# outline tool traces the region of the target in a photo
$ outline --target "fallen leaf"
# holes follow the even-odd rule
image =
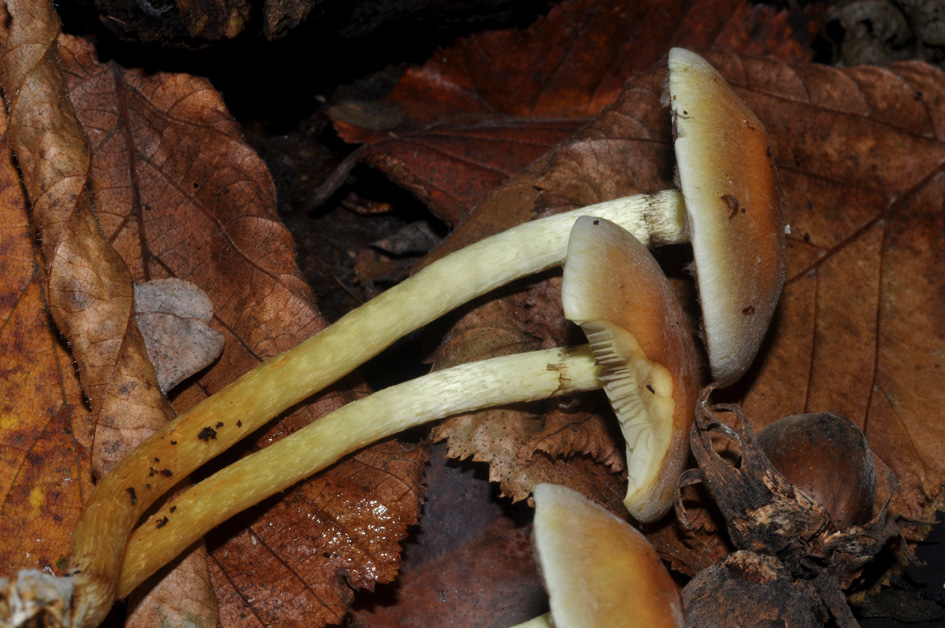
[[[540,448],[543,444],[548,448],[548,429],[534,416],[546,414],[552,405],[524,404],[453,417],[435,426],[432,433],[435,440],[448,439],[450,456],[490,463],[489,479],[500,484],[503,494],[517,501],[528,497],[534,485],[541,482],[563,483],[616,507],[622,505],[623,495],[620,479],[606,469],[614,464],[613,454],[618,444],[609,428],[599,422],[589,429],[585,415],[584,438],[596,443],[591,448],[563,451],[553,448],[554,454]],[[550,345],[583,344],[582,340],[568,343],[579,334],[568,327],[556,295],[560,290],[560,280],[548,280],[535,285],[531,290],[514,293],[503,299],[490,299],[461,316],[437,351],[434,366],[440,368],[471,361],[540,349],[546,341]],[[585,409],[592,401],[584,401],[570,409],[571,417]],[[569,404],[575,400],[547,402]]]
[[[502,628],[523,622],[547,610],[547,599],[540,583],[531,545],[530,508],[511,509],[496,497],[492,486],[482,476],[483,467],[449,460],[443,445],[433,445],[427,478],[428,487],[422,524],[405,542],[405,561],[397,582],[379,589],[374,596],[358,596],[348,624],[351,628],[375,628],[396,627],[425,628],[431,626],[490,626]]]
[[[422,483],[425,453],[418,447],[388,441],[361,452],[344,464],[334,465],[313,480],[293,488],[286,496],[265,502],[258,508],[246,512],[223,526],[223,534],[213,534],[207,540],[211,558],[211,571],[220,601],[223,626],[318,626],[336,623],[346,612],[356,589],[373,590],[376,582],[392,582],[400,562],[399,541],[406,535],[406,527],[416,523],[418,518],[407,519],[408,513],[419,512],[423,492]]]
[[[942,197],[945,144],[942,140],[943,71],[919,63],[841,70],[815,65],[793,65],[719,52],[708,56],[767,125],[785,189],[789,223],[789,276],[780,312],[756,365],[734,389],[721,392],[721,398],[742,402],[759,429],[780,416],[813,411],[838,411],[862,426],[879,458],[900,477],[900,499],[894,511],[910,516],[929,516],[943,483],[943,462],[937,453],[945,440],[941,418],[945,332],[941,325],[945,281]],[[476,214],[446,242],[449,249],[467,243],[510,216],[542,215],[642,190],[649,191],[671,187],[673,165],[668,114],[660,105],[662,70],[629,81],[619,101],[584,130],[482,203]],[[474,329],[458,328],[476,342],[449,349],[453,354],[477,355],[481,346],[523,333],[519,317],[505,314],[512,304],[527,300],[534,287],[505,298],[505,307],[490,303],[465,315],[478,317]],[[481,427],[470,431],[466,417],[445,423],[436,434],[450,438],[451,450],[459,456],[473,450],[481,460],[508,449],[505,440]],[[479,426],[494,423],[506,432],[530,429],[503,410],[478,417]],[[541,308],[554,307],[550,290],[536,298]],[[534,345],[560,334],[529,335]],[[528,492],[525,486],[513,494],[520,499]],[[542,190],[528,195],[518,193],[523,188]]]
[[[185,408],[269,356],[291,346],[325,326],[312,305],[310,291],[294,270],[291,239],[275,217],[271,179],[261,161],[243,143],[238,129],[207,81],[180,74],[151,74],[97,61],[92,46],[77,38],[62,37],[59,49],[70,93],[92,146],[78,166],[58,167],[82,185],[91,166],[97,219],[83,233],[106,234],[100,240],[114,245],[131,267],[123,303],[131,312],[131,282],[182,276],[201,286],[214,303],[214,326],[226,336],[227,349],[215,369],[175,397],[177,408]],[[252,521],[261,531],[280,530],[256,567],[292,570],[303,587],[323,589],[323,599],[351,597],[350,587],[371,587],[377,578],[391,580],[399,562],[398,540],[420,511],[422,454],[416,447],[396,448],[380,445],[335,468],[347,481],[327,480],[294,488],[277,517]],[[22,502],[37,512],[47,499],[56,499],[73,519],[83,494],[62,493],[62,474],[82,472],[75,485],[88,487],[88,452],[75,452],[76,442],[47,451],[41,437],[47,425],[31,423],[37,434],[13,430],[14,451],[32,451],[31,455],[10,461],[16,476],[7,478],[6,508]],[[311,556],[288,555],[309,540],[324,537],[346,520],[351,536],[383,531],[369,546],[363,543],[316,572],[304,567]],[[36,534],[26,525],[7,532],[18,537],[6,545],[17,559],[4,566],[61,564],[64,551],[55,541],[73,526],[55,524],[59,534]],[[278,438],[341,403],[341,388],[304,407],[263,438],[262,443]],[[314,613],[322,612],[321,624],[338,620],[345,606],[332,601],[319,610],[306,610],[302,619],[289,613],[273,615],[287,624],[309,625]],[[54,246],[65,223],[34,207],[47,246]],[[300,525],[297,516],[300,502],[332,514],[324,526]],[[28,137],[17,150],[25,174],[41,145]],[[112,271],[101,263],[103,247],[77,269],[94,268],[103,276]],[[172,621],[169,607],[152,607],[136,621],[157,617]],[[165,591],[161,600],[207,606],[205,600],[175,599],[181,589]],[[71,282],[72,297],[80,298],[94,272]],[[125,444],[116,437],[104,441],[104,452],[117,457]],[[37,538],[59,554],[27,553]],[[27,115],[43,115],[22,96],[17,103]],[[86,329],[107,328],[115,323],[103,314]],[[81,393],[72,385],[68,402],[81,409]],[[76,125],[59,134],[65,138],[85,138]],[[87,390],[98,415],[97,384],[94,380]],[[62,456],[75,458],[70,469],[53,461]],[[100,349],[110,350],[130,343],[102,342]],[[80,435],[63,432],[67,437],[92,440],[85,427]],[[19,127],[44,132],[47,122]],[[237,575],[214,569],[224,583]],[[83,307],[105,301],[96,295],[85,300]],[[94,379],[96,371],[85,364],[80,372]],[[9,224],[26,229],[26,218],[16,218]],[[81,335],[73,341],[73,351],[86,341]],[[36,342],[42,342],[43,328],[36,328]],[[91,215],[86,208],[74,214],[82,218]],[[23,292],[29,287],[26,280],[15,285]],[[44,305],[55,309],[62,296]],[[128,375],[138,377],[137,367],[128,367]],[[60,409],[48,415],[67,418]],[[8,522],[23,521],[19,512]],[[254,533],[236,530],[250,540]],[[55,510],[59,522],[70,521]],[[26,486],[30,495],[17,497]],[[48,194],[44,203],[60,198]],[[66,372],[72,373],[62,352]],[[156,398],[164,403],[155,383]],[[117,406],[127,417],[129,408]]]
[[[538,215],[637,193],[646,186],[639,178],[652,177],[660,164],[667,164],[668,145],[653,140],[670,131],[668,117],[660,107],[661,84],[655,77],[648,84],[625,90],[617,104],[603,113],[594,122],[501,188],[489,195],[465,224],[455,231],[440,250],[441,254]],[[490,478],[501,483],[502,490],[516,501],[527,498],[536,482],[551,480],[593,496],[616,512],[622,512],[625,481],[612,473],[614,451],[623,456],[622,439],[606,421],[585,422],[585,437],[595,442],[595,450],[605,455],[596,461],[573,456],[584,452],[556,449],[554,459],[536,449],[548,427],[539,419],[544,413],[539,409],[524,412],[504,409],[449,419],[434,430],[435,439],[448,438],[451,455],[491,462]],[[475,359],[493,346],[510,347],[519,351],[550,345],[583,344],[579,330],[564,319],[560,304],[560,277],[554,276],[524,287],[510,287],[505,298],[491,300],[463,315],[437,353],[437,367]],[[627,164],[641,164],[634,175],[628,172]],[[545,467],[560,468],[558,474],[548,476]],[[583,460],[579,471],[575,463]]]
[[[299,276],[294,261],[292,240],[275,213],[273,183],[263,163],[246,145],[217,92],[203,79],[183,74],[148,73],[98,61],[91,46],[77,38],[63,38],[61,49],[71,97],[91,139],[96,204],[104,232],[127,261],[137,282],[173,277],[191,282],[205,292],[213,304],[213,328],[225,335],[223,356],[197,381],[175,394],[174,408],[181,412],[266,359],[294,346],[326,326],[312,303],[311,290]],[[326,475],[294,487],[275,508],[266,506],[247,512],[237,524],[210,535],[213,582],[221,595],[220,617],[252,621],[253,612],[289,625],[314,625],[338,621],[353,587],[371,586],[375,579],[390,580],[400,559],[398,541],[419,515],[420,474],[390,471],[421,454],[378,446],[336,467],[336,473],[351,476],[338,494],[338,482]],[[391,481],[410,490],[384,492],[376,508],[359,511],[358,527],[386,530],[379,548],[337,556],[312,569],[313,554],[300,552],[300,548],[317,548],[339,531],[333,518],[301,524],[299,513],[323,511],[340,520],[344,512],[336,512],[340,499],[351,506],[377,499],[375,487]],[[245,447],[262,446],[287,435],[340,405],[350,394],[339,386],[293,412]],[[228,571],[222,553],[232,544],[248,546],[265,538],[253,554],[253,573],[265,572],[269,596],[231,594],[232,582],[244,578],[241,564]],[[319,591],[306,609],[299,605],[274,606],[283,597],[294,596],[301,590]],[[224,464],[238,454],[229,452],[209,466]]]
[[[60,25],[51,4],[10,2],[4,8],[3,53],[0,57],[0,80],[9,114],[10,149],[15,153],[31,208],[30,219],[40,238],[44,265],[42,276],[46,310],[69,343],[94,426],[89,450],[92,475],[104,476],[122,456],[174,416],[160,389],[134,318],[132,280],[127,266],[104,236],[92,206],[88,179],[91,159],[88,140],[64,91],[64,83],[56,52]],[[126,536],[146,508],[145,497],[128,494],[129,501],[117,502],[108,517],[96,516],[96,510],[82,510],[71,539],[68,563],[77,590],[70,600],[84,619],[102,620],[111,604]],[[199,547],[188,553],[182,568],[171,574],[176,586],[206,598],[207,571],[204,553]],[[200,622],[215,623],[215,607],[205,605],[192,617]],[[61,481],[63,468],[50,468],[48,461],[34,459],[29,461]],[[33,494],[32,503],[37,507],[46,496]],[[39,425],[33,422],[34,434],[42,434],[42,414]],[[47,487],[54,496],[58,489]]]
[[[760,427],[784,415],[832,410],[851,419],[865,431],[872,448],[901,481],[899,511],[911,516],[931,517],[929,509],[941,490],[945,463],[938,453],[945,438],[941,418],[945,379],[945,330],[941,326],[945,280],[942,194],[945,141],[941,120],[945,112],[942,70],[916,62],[841,70],[812,65],[788,66],[726,57],[715,59],[729,78],[744,89],[743,96],[770,130],[788,201],[789,235],[788,277],[779,317],[756,374],[738,390],[751,417]]]
[[[409,69],[383,100],[372,97],[377,85],[368,83],[366,96],[348,93],[330,112],[343,140],[368,144],[361,158],[411,190],[437,215],[451,224],[459,224],[484,196],[570,135],[617,98],[625,79],[648,69],[674,45],[703,49],[718,45],[755,54],[773,55],[791,62],[811,59],[810,44],[818,25],[818,8],[809,8],[804,15],[804,28],[797,29],[787,13],[739,0],[665,0],[609,2],[588,0],[563,2],[526,29],[509,29],[476,33],[435,54],[422,67]]]
[[[154,366],[160,387],[165,393],[187,378],[202,370],[217,358],[223,350],[223,336],[208,325],[212,316],[212,305],[204,293],[191,283],[172,278],[135,284],[135,315],[145,341],[149,358]]]
[[[0,283],[0,375],[0,545],[0,566],[6,576],[25,566],[52,573],[63,571],[72,532],[85,496],[92,489],[91,450],[94,420],[82,400],[80,385],[71,358],[58,330],[50,323],[43,294],[41,252],[37,250],[29,220],[26,199],[13,160],[4,112],[0,151],[0,271],[5,280]]]

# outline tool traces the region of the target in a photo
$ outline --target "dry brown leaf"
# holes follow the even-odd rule
[[[575,410],[569,406],[577,404],[575,399],[549,410],[544,416],[542,429],[531,436],[528,442],[522,448],[523,456],[528,460],[541,453],[554,458],[568,457],[577,454],[586,455],[617,472],[625,471],[625,457],[619,447],[620,441],[617,434],[612,433],[616,427],[607,417],[607,411],[602,408]],[[598,396],[599,406],[607,405]]]
[[[427,628],[433,626],[489,626],[501,628],[518,624],[547,610],[547,597],[540,583],[531,545],[530,511],[527,507],[512,509],[496,498],[492,486],[480,476],[481,465],[459,464],[447,458],[444,445],[433,445],[427,474],[428,488],[421,527],[405,544],[405,562],[397,582],[370,596],[359,596],[347,625],[351,628]]]
[[[545,481],[578,487],[587,493],[616,506],[622,502],[619,479],[606,472],[595,470],[593,461],[574,454],[588,454],[607,464],[613,464],[614,437],[602,423],[592,426],[585,422],[585,437],[597,443],[586,450],[568,450],[563,456],[551,455],[539,448],[548,434],[541,423],[534,420],[534,413],[542,411],[534,405],[497,409],[454,417],[434,427],[434,439],[448,439],[450,456],[490,463],[490,480],[498,482],[504,494],[517,501],[528,497],[534,484]],[[560,291],[560,278],[536,283],[530,291],[510,294],[507,298],[487,300],[460,317],[435,354],[435,368],[441,368],[476,360],[538,349],[547,346],[567,344],[578,336],[568,325],[555,295]]]
[[[135,315],[161,388],[165,393],[187,378],[202,370],[217,358],[223,350],[223,336],[208,325],[212,317],[212,305],[204,293],[191,283],[178,279],[172,278],[135,284]]]
[[[223,527],[239,530],[250,523],[247,533],[219,535],[209,538],[212,574],[221,600],[221,620],[225,626],[267,626],[277,623],[281,625],[316,626],[339,622],[357,589],[373,590],[376,582],[392,582],[400,562],[399,542],[405,535],[405,526],[415,524],[418,519],[405,520],[410,508],[419,513],[425,453],[417,447],[389,441],[363,451],[344,464],[334,466],[319,475],[317,481],[302,483],[283,498],[264,503],[264,510],[249,511]],[[272,562],[277,547],[280,564]]]
[[[945,441],[941,398],[945,389],[945,330],[942,326],[945,285],[942,193],[945,146],[942,127],[945,77],[940,70],[917,63],[843,71],[815,65],[790,66],[776,61],[721,53],[708,55],[768,127],[784,184],[791,232],[789,239],[789,276],[779,316],[755,367],[735,390],[723,392],[724,397],[742,401],[759,428],[782,415],[815,411],[838,411],[861,425],[881,460],[898,474],[903,487],[897,513],[926,517],[943,484],[943,462],[938,453]],[[502,226],[511,218],[553,212],[642,190],[652,191],[673,185],[669,117],[659,104],[663,71],[631,80],[617,104],[581,133],[484,201],[475,215],[446,243],[452,249]],[[508,447],[501,438],[489,445],[485,429],[469,430],[467,418],[439,428],[457,454],[478,449],[480,459]],[[473,355],[492,337],[487,329],[503,328],[502,338],[518,333],[518,318],[504,318],[502,306],[487,305],[500,316],[483,315],[476,322],[483,335],[464,328],[462,332],[478,338],[467,350]],[[490,417],[505,430],[520,430],[504,411]],[[520,292],[512,300],[528,299]]]
[[[150,74],[96,61],[92,48],[81,39],[65,38],[62,52],[72,98],[92,140],[95,200],[105,233],[127,260],[137,281],[171,277],[188,280],[204,291],[215,306],[212,326],[227,339],[222,357],[196,382],[177,394],[174,407],[182,411],[263,361],[322,329],[325,324],[312,303],[311,291],[295,270],[292,238],[276,217],[272,181],[262,161],[243,143],[238,127],[226,111],[220,97],[206,80],[180,74]],[[337,473],[351,475],[342,495],[335,494],[339,482],[325,476],[293,488],[278,505],[256,509],[232,525],[209,536],[216,555],[232,543],[252,546],[253,540],[268,539],[253,552],[255,573],[264,573],[271,596],[222,595],[220,615],[231,619],[258,613],[288,624],[310,626],[339,620],[351,588],[392,579],[399,561],[398,541],[417,517],[422,490],[415,452],[379,446],[337,467]],[[336,530],[334,523],[300,525],[299,513],[323,511],[343,520],[338,500],[359,504],[378,497],[383,508],[359,513],[358,526],[387,530],[380,547],[365,553],[363,544],[313,570],[312,555],[300,555],[299,547],[317,547]],[[272,442],[342,404],[345,394],[339,388],[302,407],[263,435],[257,444]],[[244,575],[237,564],[234,573],[220,567],[228,562],[213,555],[214,585],[225,592]],[[294,595],[302,588],[320,591],[308,609],[296,604],[273,609],[281,597]],[[410,487],[409,491],[377,491],[373,488],[389,482]],[[398,471],[405,463],[412,472]]]
[[[242,141],[238,128],[207,81],[183,75],[149,74],[99,62],[87,42],[63,36],[60,51],[71,96],[90,138],[94,203],[102,230],[131,266],[124,303],[131,308],[131,281],[182,276],[201,286],[214,303],[214,326],[227,336],[227,350],[216,367],[174,399],[178,408],[187,407],[261,361],[291,346],[325,326],[311,302],[311,292],[295,271],[291,238],[275,217],[272,182],[263,164]],[[422,452],[416,447],[380,445],[336,467],[334,476],[296,487],[277,508],[259,509],[241,521],[254,530],[232,527],[230,536],[216,536],[216,544],[267,537],[268,542],[252,567],[263,570],[272,584],[272,599],[255,601],[261,611],[286,625],[310,625],[338,621],[353,587],[372,587],[376,579],[391,580],[399,563],[399,540],[416,520],[422,491]],[[49,451],[41,431],[46,425],[34,421],[11,432],[15,452],[27,450],[35,442],[30,456],[14,455],[15,477],[6,477],[4,504],[42,510],[46,499],[57,500],[72,519],[82,495],[63,493],[62,474],[83,471],[76,484],[90,480],[81,453],[61,442]],[[8,566],[57,564],[64,551],[53,541],[71,528],[71,521],[59,511],[38,522],[61,532],[43,535],[22,524],[21,510],[16,510],[9,547],[15,557]],[[163,601],[181,602],[182,614],[214,602],[171,585],[149,607],[134,603],[135,622],[182,621]],[[264,442],[278,438],[330,410],[343,400],[338,390],[301,409],[263,438]],[[300,589],[321,591],[308,609],[272,607],[283,593]],[[341,532],[359,541],[327,562],[319,555],[299,553],[301,547],[318,547],[326,540],[345,545]],[[237,590],[238,603],[220,610],[229,618],[257,609]],[[214,563],[214,577],[222,588],[243,574],[227,572]],[[54,547],[57,554],[26,555],[37,539]],[[79,186],[89,179],[88,149],[81,166],[63,172],[77,171]],[[322,526],[298,519],[302,512],[327,513]],[[22,161],[30,158],[39,148],[26,139],[18,151]],[[44,110],[28,107],[25,89],[16,104],[28,115],[41,115]],[[56,458],[70,453],[79,469],[66,469]],[[42,242],[54,246],[57,232],[47,225]],[[66,138],[85,138],[76,125],[59,134]],[[103,449],[112,455],[124,446],[113,437]],[[70,403],[81,409],[80,392],[72,385]],[[41,344],[43,329],[16,330],[14,338],[32,330]],[[73,297],[89,286],[73,280]],[[9,225],[26,229],[25,218],[13,218]],[[98,251],[84,267],[99,267]],[[87,427],[76,438],[93,442]],[[35,123],[25,128],[42,132],[48,125]],[[208,621],[195,613],[189,618],[201,625]],[[6,76],[15,76],[18,66],[9,64]],[[106,329],[113,322],[103,315],[98,319]],[[29,278],[15,284],[25,294]],[[87,200],[78,215],[89,216]],[[62,231],[62,221],[47,219]],[[38,434],[26,433],[21,428],[34,428]],[[97,224],[84,232],[100,232]],[[277,574],[292,573],[292,581]],[[82,367],[85,377],[94,370]]]
[[[2,114],[3,133],[0,148],[0,272],[4,279],[0,284],[0,395],[0,564],[5,576],[22,567],[37,568],[50,573],[61,571],[65,565],[71,532],[91,484],[90,450],[94,425],[90,411],[83,405],[78,377],[60,334],[49,320],[41,284],[42,266],[30,226],[25,195],[13,162],[6,125],[6,115]]]
[[[657,165],[667,161],[656,152],[667,148],[650,140],[662,130],[669,131],[668,117],[659,108],[659,84],[649,88],[624,92],[618,105],[603,114],[589,127],[486,198],[474,214],[446,242],[439,252],[446,253],[494,232],[533,218],[540,209],[577,207],[639,192],[644,186],[627,173],[626,164],[653,164],[640,169],[642,177],[651,174]],[[539,449],[542,435],[550,428],[530,413],[499,409],[451,419],[434,429],[435,438],[448,438],[451,455],[491,462],[490,478],[499,482],[504,492],[516,500],[525,499],[537,481],[552,480],[592,495],[618,512],[622,511],[622,479],[611,472],[613,452],[624,452],[620,438],[604,420],[585,424],[586,435],[604,455],[596,462],[571,456],[582,451],[556,451],[553,459]],[[437,367],[475,359],[494,343],[503,343],[503,338],[529,338],[530,345],[519,341],[517,350],[585,342],[576,329],[565,321],[560,304],[560,278],[552,277],[470,311],[456,324],[437,354]],[[643,141],[618,140],[643,132]]]
[[[793,67],[726,56],[715,59],[729,79],[744,88],[743,96],[770,130],[786,190],[790,225],[788,275],[780,316],[756,375],[740,391],[750,416],[760,427],[779,417],[804,412],[833,411],[849,417],[864,430],[875,453],[900,478],[902,503],[896,508],[912,516],[931,515],[927,510],[942,488],[945,465],[940,453],[945,437],[942,415],[945,375],[945,330],[942,326],[945,290],[945,255],[942,166],[945,161],[945,91],[945,72],[918,62],[841,70],[816,66]]]
[[[389,95],[380,101],[352,95],[332,109],[332,118],[345,141],[368,144],[362,158],[414,192],[436,214],[453,225],[461,222],[483,197],[567,137],[619,96],[624,80],[651,67],[673,45],[704,49],[717,45],[754,54],[771,55],[790,62],[811,59],[810,43],[817,29],[820,7],[806,8],[802,28],[785,12],[742,0],[675,0],[623,1],[582,0],[561,3],[527,29],[509,29],[477,33],[435,53],[424,66],[408,70]]]
[[[49,2],[10,2],[6,4],[0,77],[9,114],[9,135],[32,207],[31,218],[42,243],[44,293],[48,312],[70,344],[85,396],[91,408],[94,429],[90,448],[92,472],[101,477],[128,451],[174,416],[159,387],[134,318],[132,280],[127,266],[101,232],[88,187],[91,160],[87,138],[66,95],[56,47],[60,24]],[[126,536],[141,513],[132,494],[131,504],[118,504],[109,518],[86,510],[76,523],[68,562],[79,588],[72,601],[81,617],[101,617],[110,606]],[[177,587],[206,598],[207,568],[202,548],[197,548],[172,575]],[[204,605],[195,618],[212,624],[217,619],[214,605]],[[46,468],[59,480],[63,470]],[[36,432],[41,433],[44,416],[40,414]]]

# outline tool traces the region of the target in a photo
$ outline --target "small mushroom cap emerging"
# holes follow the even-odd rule
[[[551,613],[555,628],[583,628],[596,627],[619,628],[641,627],[654,628],[684,626],[684,617],[680,592],[652,547],[643,535],[627,523],[573,490],[552,484],[540,484],[535,489],[534,541],[539,564],[550,600]]]
[[[607,220],[584,216],[578,219],[571,232],[563,276],[562,299],[565,317],[583,327],[597,362],[606,369],[601,381],[619,420],[627,444],[628,490],[625,503],[630,513],[639,521],[653,521],[666,513],[672,504],[677,479],[684,469],[689,454],[689,437],[698,391],[698,362],[692,337],[686,327],[682,310],[671,285],[650,252],[627,231]]]
[[[693,53],[676,47],[669,52],[669,98],[673,116],[679,185],[685,199],[702,310],[705,339],[713,379],[725,386],[739,379],[753,360],[764,337],[782,289],[785,272],[785,219],[782,195],[766,131],[756,116],[709,63]]]

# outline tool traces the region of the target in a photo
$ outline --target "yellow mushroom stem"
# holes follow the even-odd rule
[[[600,388],[599,371],[590,349],[585,345],[568,349],[552,349],[490,359],[449,368],[383,390],[353,402],[322,418],[290,436],[219,471],[166,504],[134,531],[129,540],[121,572],[118,597],[124,597],[149,576],[217,525],[241,511],[311,475],[364,446],[412,427],[451,415],[503,404],[525,402]]]
[[[130,531],[110,523],[119,509],[126,514],[121,521],[136,522],[154,502],[193,471],[281,413],[343,377],[405,335],[429,323],[462,304],[520,278],[560,265],[565,257],[571,227],[579,216],[589,213],[611,220],[634,233],[640,241],[652,246],[684,242],[688,237],[685,208],[680,192],[673,190],[622,198],[526,223],[449,254],[357,309],[293,349],[269,359],[185,413],[140,444],[101,479],[85,504],[73,534],[70,561],[70,573],[80,574],[87,587],[95,586],[95,594],[82,597],[83,605],[77,611],[77,625],[98,626],[110,606],[117,577],[118,556],[103,556],[106,539],[126,536]],[[162,474],[153,474],[153,459],[161,459]],[[128,489],[140,485],[145,477],[150,479],[146,487],[132,494]]]

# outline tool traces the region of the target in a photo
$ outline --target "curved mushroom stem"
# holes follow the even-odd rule
[[[598,369],[588,346],[569,349],[552,349],[490,359],[449,368],[391,387],[350,403],[282,440],[240,460],[197,484],[165,505],[134,531],[128,542],[117,597],[124,597],[146,578],[196,541],[212,528],[232,516],[335,462],[342,457],[371,443],[409,428],[451,415],[498,405],[530,401],[599,388]]]
[[[138,517],[181,478],[288,408],[344,376],[406,334],[430,322],[459,305],[514,280],[562,263],[571,227],[579,216],[586,215],[607,219],[630,231],[645,247],[688,241],[692,230],[703,307],[710,297],[718,300],[720,295],[702,288],[701,278],[713,274],[700,259],[704,257],[706,235],[761,214],[762,221],[744,230],[766,234],[746,247],[770,250],[770,264],[759,264],[762,273],[778,280],[724,301],[735,306],[736,317],[753,319],[736,358],[721,371],[714,366],[718,360],[728,360],[736,352],[714,350],[713,332],[708,334],[708,353],[715,377],[728,383],[737,379],[754,357],[780,292],[784,261],[783,210],[770,150],[761,124],[709,65],[690,53],[675,51],[670,56],[671,90],[671,101],[678,129],[686,131],[677,137],[677,155],[690,133],[688,129],[696,120],[708,137],[692,159],[679,161],[684,191],[694,177],[683,172],[691,160],[693,168],[716,163],[708,151],[720,141],[736,147],[733,156],[744,158],[725,162],[725,172],[742,173],[745,159],[759,161],[765,190],[757,194],[738,187],[715,193],[687,194],[687,201],[675,190],[620,199],[520,225],[445,257],[350,314],[298,347],[267,361],[183,415],[143,443],[104,478],[88,500],[72,540],[90,541],[89,521],[105,516],[130,493],[129,489],[149,475],[151,459],[159,457],[169,474],[158,476],[132,500],[133,512]],[[712,117],[706,122],[694,108],[701,103],[685,106],[687,94],[677,89],[689,76],[698,84],[712,84],[710,102],[724,98],[727,108],[707,107],[744,126],[757,153],[739,150],[734,133],[714,139]],[[728,275],[728,265],[717,265],[716,274]],[[739,259],[754,260],[758,255],[740,254]],[[737,230],[728,240],[742,238]]]
[[[73,535],[72,547],[102,546],[94,524],[119,506],[129,513],[125,520],[136,521],[162,496],[184,477],[285,410],[340,379],[408,333],[423,326],[460,305],[512,281],[562,264],[571,228],[578,217],[589,213],[610,219],[635,233],[641,241],[654,245],[681,242],[687,238],[685,210],[681,194],[674,190],[618,199],[523,224],[448,255],[340,319],[335,324],[287,352],[271,358],[176,419],[143,442],[103,478],[87,500]],[[77,618],[81,625],[97,625],[102,617],[94,616]],[[153,458],[161,459],[162,474],[152,474]],[[73,562],[71,566],[77,570],[89,567]]]

